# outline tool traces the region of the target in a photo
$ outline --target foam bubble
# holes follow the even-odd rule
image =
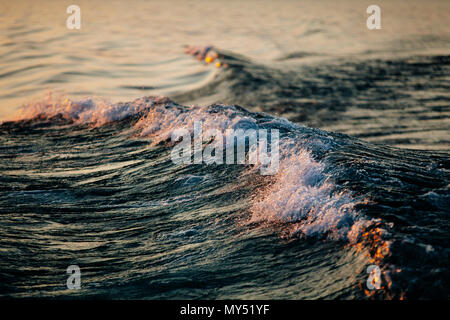
[[[250,222],[259,222],[263,221],[279,223],[289,222],[289,235],[317,236],[338,240],[356,241],[361,229],[369,224],[363,219],[355,209],[355,206],[360,200],[354,198],[349,191],[337,191],[336,187],[325,172],[324,163],[314,160],[309,150],[300,147],[288,148],[284,147],[281,151],[284,155],[280,161],[280,169],[274,182],[265,189],[259,192],[253,201],[251,209],[252,216]]]
[[[63,99],[62,97],[53,98],[50,93],[46,99],[28,104],[19,109],[16,115],[10,120],[15,121],[34,119],[50,119],[57,116],[61,117],[67,120],[72,121],[76,124],[84,124],[103,125],[115,121],[119,121],[136,114],[142,111],[147,110],[156,104],[166,101],[164,97],[150,97],[138,99],[132,102],[113,104],[100,100],[96,100],[89,98],[78,100]]]

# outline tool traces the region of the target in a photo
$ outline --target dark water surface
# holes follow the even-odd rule
[[[114,298],[119,299],[285,299],[448,298],[450,282],[449,155],[449,46],[448,1],[432,1],[428,3],[393,1],[382,3],[383,29],[377,35],[365,29],[365,3],[344,0],[341,4],[287,1],[278,4],[270,2],[197,2],[190,7],[177,2],[134,2],[130,4],[80,1],[84,20],[80,33],[69,33],[65,27],[65,5],[50,1],[41,4],[4,3],[0,21],[6,28],[0,44],[0,112],[4,121],[0,126],[0,297]],[[179,127],[192,128],[194,121],[201,121],[206,128],[233,129],[277,129],[280,133],[280,170],[275,176],[263,176],[255,167],[247,165],[175,165],[171,160],[170,132]],[[214,44],[222,67],[202,63],[183,53],[183,43]],[[82,289],[73,291],[66,288],[67,266],[79,265],[82,272]],[[380,266],[382,289],[375,291],[366,290],[367,266]],[[61,22],[48,18],[62,10]],[[44,99],[36,98],[48,89],[52,92]],[[25,107],[16,115],[16,108],[25,103]],[[94,4],[104,6],[99,13]]]

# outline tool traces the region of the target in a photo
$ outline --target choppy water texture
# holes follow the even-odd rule
[[[449,289],[449,112],[449,3],[444,1],[419,2],[381,1],[383,30],[368,31],[365,26],[367,4],[360,1],[327,2],[199,1],[188,5],[181,2],[79,2],[82,12],[82,30],[72,31],[65,29],[66,3],[1,2],[0,75],[0,176],[0,297],[16,297],[178,299],[264,298],[285,299],[449,298]],[[204,128],[231,129],[276,129],[280,131],[280,169],[275,176],[262,176],[257,165],[176,165],[170,160],[172,130],[181,127],[192,129],[194,121],[202,121]],[[208,54],[216,59],[209,65],[183,53],[183,44],[214,44]],[[82,290],[67,290],[67,266],[77,264],[82,270]],[[375,264],[381,268],[381,290],[371,291],[366,288],[367,266]]]

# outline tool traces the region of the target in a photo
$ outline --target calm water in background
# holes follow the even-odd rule
[[[382,30],[370,31],[366,29],[366,8],[372,1],[193,1],[77,1],[82,15],[81,30],[67,30],[65,10],[73,1],[0,1],[0,119],[23,119],[13,115],[24,102],[45,115],[32,121],[7,122],[0,127],[0,215],[0,296],[24,297],[195,298],[365,298],[359,286],[366,278],[365,267],[371,263],[379,264],[384,273],[384,298],[448,297],[449,171],[449,70],[450,34],[448,1],[378,1],[382,9]],[[264,179],[245,167],[174,166],[169,160],[170,146],[148,144],[156,136],[135,134],[152,127],[164,132],[177,125],[187,125],[185,117],[227,127],[254,126],[280,129],[284,143],[282,167],[290,174]],[[228,69],[203,64],[183,53],[183,45],[215,45]],[[166,95],[182,105],[238,104],[251,111],[263,111],[276,117],[221,106],[178,110],[175,105],[151,97],[120,105],[114,104],[150,95]],[[48,110],[54,103],[38,102],[49,92],[67,97],[81,108],[75,115],[59,105],[63,119]],[[79,264],[83,271],[83,291],[72,292],[65,287],[67,265]],[[360,238],[351,242],[348,228],[362,229]],[[389,147],[441,150],[413,152]],[[90,98],[107,100],[97,108]],[[389,254],[378,254],[378,248],[388,247]],[[307,128],[294,123],[325,129],[329,132]],[[364,140],[340,135],[335,132],[346,133]]]
[[[450,30],[448,23],[450,4],[446,1],[377,1],[382,9],[382,30],[371,31],[366,28],[366,9],[371,1],[191,1],[75,1],[80,6],[82,15],[81,30],[67,30],[65,23],[67,18],[66,9],[74,1],[11,1],[1,0],[0,5],[0,116],[4,117],[12,113],[17,107],[49,90],[56,92],[61,91],[71,97],[100,96],[112,101],[127,100],[149,94],[169,94],[201,86],[213,76],[214,70],[199,64],[183,53],[183,45],[213,45],[271,64],[273,59],[301,53],[308,58],[304,63],[319,59],[335,59],[339,57],[368,55],[393,57],[414,52],[438,52],[448,54]]]

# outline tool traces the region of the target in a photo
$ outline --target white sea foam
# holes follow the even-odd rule
[[[335,185],[325,172],[324,163],[314,160],[310,152],[301,147],[285,148],[280,149],[283,156],[280,161],[280,170],[273,183],[265,189],[260,191],[253,201],[251,208],[252,216],[250,222],[265,222],[284,223],[289,222],[289,235],[325,236],[331,239],[340,240],[357,241],[361,229],[371,222],[362,218],[354,207],[361,199],[355,199],[350,191],[337,191]]]
[[[201,122],[205,133],[209,129],[216,129],[223,132],[227,129],[257,129],[256,120],[244,115],[232,106],[192,106],[188,108],[179,106],[165,97],[159,96],[144,97],[128,103],[111,104],[101,100],[96,100],[89,98],[76,101],[59,97],[54,98],[50,95],[45,99],[23,106],[11,120],[16,121],[39,118],[48,119],[57,116],[70,120],[77,124],[84,124],[103,125],[115,121],[119,121],[142,112],[142,116],[134,126],[141,136],[151,138],[155,144],[161,142],[169,140],[174,129],[185,128],[192,131],[194,126],[194,122]]]
[[[257,128],[256,120],[239,113],[235,107],[231,106],[216,106],[212,107],[206,106],[193,106],[188,109],[184,109],[175,107],[169,108],[163,105],[153,108],[135,124],[135,128],[140,130],[140,136],[150,136],[154,144],[169,140],[173,131],[177,129],[183,128],[187,130],[193,135],[194,123],[198,122],[202,123],[203,134],[211,129],[215,129],[224,133],[228,129],[241,129],[245,130],[250,128],[255,129]]]
[[[19,109],[17,113],[11,120],[16,121],[38,118],[43,119],[49,119],[56,116],[59,116],[67,120],[70,120],[77,124],[85,124],[102,125],[110,122],[123,120],[128,117],[150,108],[159,103],[166,100],[162,97],[142,98],[130,103],[126,103],[112,104],[105,101],[88,98],[76,101],[59,97],[54,98],[50,95],[45,99],[28,104]]]

